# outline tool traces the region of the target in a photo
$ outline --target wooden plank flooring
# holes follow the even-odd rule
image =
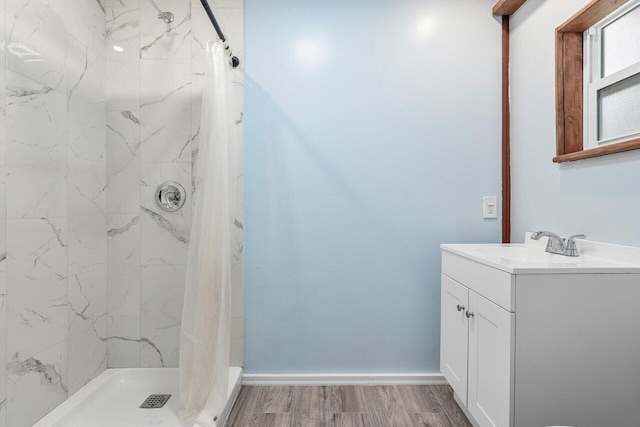
[[[227,427],[471,427],[464,414],[454,400],[452,389],[448,386],[376,386],[268,387],[243,387],[230,415]]]

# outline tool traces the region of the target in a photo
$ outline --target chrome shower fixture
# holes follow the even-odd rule
[[[154,1],[155,0],[149,0],[150,4],[157,10],[158,14],[158,19],[162,19],[165,23],[169,24],[173,22],[175,18],[173,13],[171,12],[166,11],[162,11]]]

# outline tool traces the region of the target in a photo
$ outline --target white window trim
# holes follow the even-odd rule
[[[640,0],[632,0],[584,32],[584,93],[583,97],[584,109],[583,118],[584,140],[584,150],[596,148],[640,138],[640,133],[631,134],[604,140],[598,140],[598,91],[633,76],[640,74],[640,62],[603,78],[601,77],[602,71],[602,52],[601,54],[602,29],[614,21],[636,8],[640,7]]]

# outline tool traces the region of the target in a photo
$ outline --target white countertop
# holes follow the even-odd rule
[[[537,242],[530,239],[530,233],[526,233],[526,244],[441,244],[442,251],[447,251],[512,274],[640,274],[640,247],[617,245],[578,239],[577,244],[580,253],[580,257],[569,257],[561,255],[545,253],[546,237]]]

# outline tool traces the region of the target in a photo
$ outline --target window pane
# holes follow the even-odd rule
[[[640,61],[640,6],[632,10],[602,29],[602,77],[607,76],[623,69]]]
[[[598,93],[598,141],[640,133],[640,73],[602,89]]]

